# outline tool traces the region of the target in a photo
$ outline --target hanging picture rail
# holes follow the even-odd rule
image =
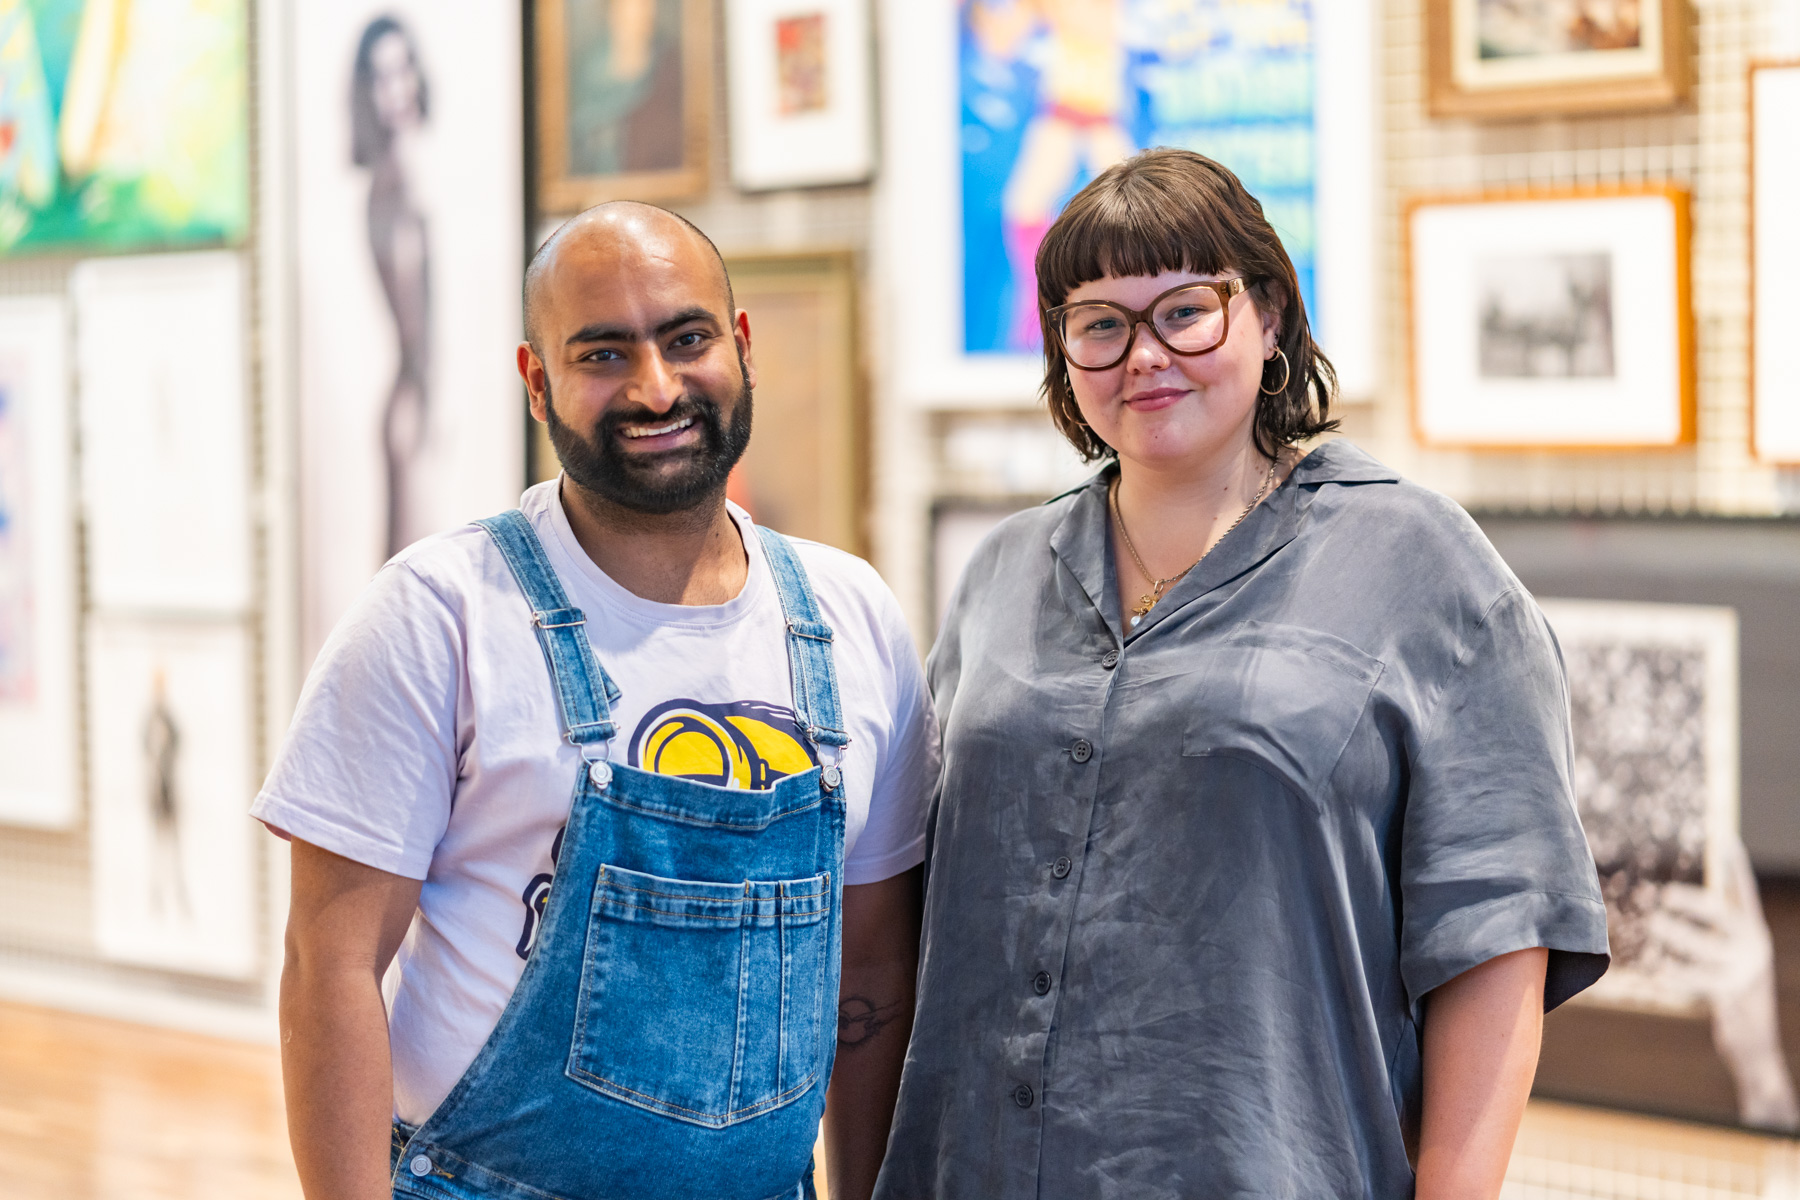
[[[567,214],[612,199],[662,201],[696,196],[706,191],[711,119],[712,0],[540,0],[535,7],[536,151],[539,174],[539,207],[543,212]]]
[[[1493,449],[1635,449],[1681,445],[1694,440],[1694,370],[1689,285],[1688,193],[1676,187],[1652,187],[1605,192],[1532,191],[1414,199],[1406,208],[1408,297],[1414,429],[1421,443],[1437,447]]]
[[[1691,82],[1688,5],[1685,0],[1622,0],[1585,5],[1559,0],[1519,3],[1514,0],[1426,0],[1426,68],[1430,113],[1436,117],[1513,118],[1668,107],[1686,100]]]

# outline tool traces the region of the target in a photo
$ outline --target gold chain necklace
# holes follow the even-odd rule
[[[1280,457],[1272,457],[1270,468],[1258,491],[1230,527],[1190,565],[1175,575],[1160,579],[1152,576],[1134,545],[1125,524],[1119,505],[1117,483],[1109,491],[1112,508],[1125,544],[1135,564],[1145,579],[1151,582],[1151,590],[1140,598],[1132,611],[1128,624],[1135,629],[1162,597],[1168,586],[1178,581],[1191,571],[1244,520],[1270,489]]]

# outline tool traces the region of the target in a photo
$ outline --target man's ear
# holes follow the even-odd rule
[[[528,342],[521,342],[516,349],[516,367],[528,391],[529,406],[533,418],[540,422],[547,422],[548,416],[544,400],[547,375],[544,365]]]
[[[733,328],[734,339],[750,386],[754,391],[756,384],[756,370],[752,353],[750,325],[748,315],[744,310],[738,309],[735,314]]]

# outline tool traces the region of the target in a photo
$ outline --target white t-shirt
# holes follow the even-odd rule
[[[473,525],[410,546],[381,571],[327,641],[307,680],[291,729],[251,813],[271,827],[380,870],[423,880],[419,909],[402,949],[389,1018],[398,1118],[422,1123],[460,1078],[492,1030],[521,974],[581,767],[577,750],[564,741],[553,687],[525,599],[489,534]],[[521,502],[572,604],[584,610],[595,653],[623,694],[614,707],[613,760],[716,783],[758,787],[814,765],[814,752],[795,727],[785,623],[773,577],[747,513],[731,507],[749,556],[748,580],[738,596],[717,607],[668,605],[641,599],[605,575],[579,547],[552,481],[527,490]],[[879,882],[922,862],[925,812],[937,769],[936,727],[919,659],[896,601],[874,570],[860,559],[817,543],[794,542],[828,624],[849,744],[841,756],[847,799],[845,884]]]

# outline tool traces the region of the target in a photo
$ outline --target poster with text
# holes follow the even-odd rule
[[[135,248],[238,241],[249,220],[248,162],[247,7],[243,0],[0,0],[0,253],[47,248]]]
[[[1165,146],[1195,150],[1231,168],[1260,203],[1295,264],[1308,310],[1314,313],[1315,233],[1314,25],[1311,0],[961,0],[960,45],[963,351],[969,354],[1034,352],[1040,348],[1034,259],[1044,233],[1071,196],[1104,169],[1145,147]]]
[[[523,262],[520,15],[516,3],[316,0],[293,9],[297,160],[304,643],[309,656],[385,559],[415,540],[516,504],[523,482],[523,391],[513,364],[522,324],[519,297]]]
[[[89,742],[95,938],[102,955],[115,961],[228,978],[249,978],[257,968],[253,822],[245,815],[253,792],[251,667],[249,637],[236,625],[97,618],[89,628],[88,705],[92,730],[106,731]]]
[[[76,747],[74,519],[69,501],[72,454],[68,384],[67,308],[60,296],[0,299],[0,822],[46,828],[67,828],[78,814]]]

